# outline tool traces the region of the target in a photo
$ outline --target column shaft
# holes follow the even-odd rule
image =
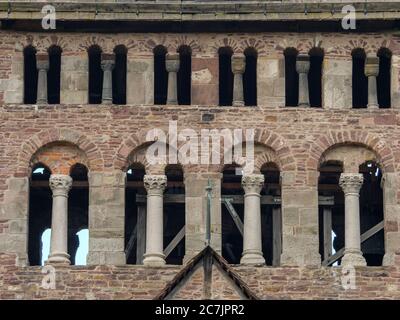
[[[366,59],[365,70],[365,74],[368,78],[368,109],[377,109],[379,108],[377,91],[377,77],[379,73],[379,57],[367,57]]]
[[[166,59],[166,69],[168,73],[168,81],[167,104],[170,105],[177,105],[178,103],[178,93],[177,74],[179,70],[180,66],[179,54],[167,54]]]
[[[340,179],[340,185],[344,192],[345,196],[345,249],[344,256],[342,260],[342,266],[365,266],[366,264],[365,260],[362,255],[361,249],[360,226],[359,192],[363,182],[363,178],[362,174],[342,173]]]
[[[51,175],[49,182],[50,182],[50,187],[53,193],[52,222],[51,237],[50,254],[47,263],[70,263],[68,252],[68,194],[72,184],[72,177],[65,175]]]
[[[101,65],[103,72],[103,80],[102,99],[102,103],[105,104],[112,104],[112,71],[115,65],[115,55],[113,54],[102,54],[101,59],[102,57]]]
[[[146,175],[144,178],[144,182],[147,193],[147,210],[146,233],[146,251],[143,261],[144,265],[153,266],[161,266],[165,264],[165,257],[163,253],[163,193],[165,189],[167,180],[166,176],[162,175]]]
[[[310,105],[309,95],[308,74],[310,67],[310,59],[308,55],[300,55],[297,57],[296,66],[296,71],[298,72],[299,76],[299,103],[298,101],[299,106],[304,107],[309,107]]]
[[[47,76],[47,72],[49,69],[49,63],[48,54],[38,54],[37,57],[38,80],[37,87],[37,104],[47,104],[48,102]]]
[[[263,258],[262,247],[261,211],[260,192],[264,182],[264,175],[248,175],[242,177],[242,186],[245,191],[244,202],[244,222],[243,245],[243,252],[241,262],[243,264],[265,264],[265,259]]]
[[[245,103],[244,100],[243,74],[245,70],[246,64],[245,56],[242,54],[234,54],[232,57],[232,71],[234,75],[233,94],[233,100],[232,105],[235,106],[244,106]]]

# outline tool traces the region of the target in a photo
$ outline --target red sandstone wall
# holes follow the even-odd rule
[[[40,288],[43,277],[40,267],[15,267],[15,256],[2,254],[0,258],[0,299],[150,299],[160,292],[165,285],[180,269],[176,267],[169,267],[157,269],[151,269],[135,266],[113,267],[60,267],[56,269],[56,290],[47,290]],[[334,274],[340,274],[340,268],[271,268],[236,267],[235,269],[254,292],[263,299],[400,299],[400,267],[379,267],[357,268],[356,277],[356,290],[345,290],[341,285],[340,278]],[[202,290],[202,276],[200,272],[175,296],[179,299],[200,299]],[[213,297],[221,299],[234,299],[238,297],[224,278],[220,275],[213,275],[214,286]],[[400,254],[396,257],[400,263]]]

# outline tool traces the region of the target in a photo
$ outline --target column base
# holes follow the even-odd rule
[[[382,265],[385,266],[390,266],[395,265],[395,254],[393,253],[385,253],[385,256],[384,254]]]
[[[235,107],[244,107],[245,105],[244,101],[233,101],[232,106]]]
[[[112,104],[112,99],[102,99],[102,104]]]
[[[178,105],[178,101],[176,100],[170,100],[165,103],[168,105]]]
[[[307,108],[311,106],[310,105],[309,103],[299,103],[298,107],[303,107]]]
[[[379,109],[379,105],[377,104],[368,104],[367,107],[369,109]]]
[[[144,257],[143,263],[145,266],[154,267],[160,267],[165,265],[166,263],[164,254],[154,253],[148,253],[150,254],[145,254]]]
[[[243,252],[240,264],[246,265],[265,264],[265,260],[262,254],[262,252],[253,250],[247,250]]]
[[[345,250],[344,255],[341,262],[341,266],[344,267],[367,266],[366,261],[364,257],[362,256],[362,252],[358,250]]]
[[[70,259],[70,255],[66,253],[60,252],[55,252],[50,255],[49,256],[48,260],[45,261],[45,264],[65,264],[70,265],[71,263],[69,259]]]

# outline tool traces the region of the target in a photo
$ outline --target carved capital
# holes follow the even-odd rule
[[[345,194],[345,195],[350,194],[356,194],[358,195],[363,183],[363,176],[362,174],[350,173],[342,173],[340,177],[340,179],[339,184]]]
[[[115,65],[115,54],[107,54],[103,53],[101,56],[101,67],[103,71],[112,71]]]
[[[310,69],[310,59],[309,55],[299,55],[297,56],[296,65],[296,70],[299,74],[304,73],[308,74],[308,73]]]
[[[242,178],[242,186],[246,194],[251,193],[255,193],[259,194],[261,192],[265,179],[264,180],[264,175],[260,174],[252,174],[250,175],[244,175]]]
[[[179,54],[173,53],[171,54],[167,54],[166,57],[166,68],[167,72],[178,72],[180,67],[180,59]]]
[[[167,178],[166,175],[145,175],[144,178],[144,185],[146,189],[148,194],[158,195],[162,195],[166,187],[167,182]]]
[[[231,61],[232,71],[234,74],[238,74],[237,73],[241,74],[245,72],[246,63],[245,56],[242,54],[234,54]]]
[[[365,67],[365,74],[367,77],[371,77],[372,76],[377,77],[379,74],[379,57],[370,56],[366,58]]]
[[[52,176],[51,174],[49,181],[49,185],[53,193],[53,196],[68,196],[68,194],[72,186],[73,181],[71,177],[67,175],[57,174],[53,174]]]
[[[48,54],[41,53],[36,55],[36,60],[37,70],[42,71],[40,70],[48,71],[49,69],[49,59]]]

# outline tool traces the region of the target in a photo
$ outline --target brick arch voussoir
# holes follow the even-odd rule
[[[102,154],[98,147],[84,135],[76,131],[68,129],[48,129],[50,130],[43,131],[31,137],[26,141],[23,144],[19,153],[17,163],[17,170],[14,176],[24,177],[29,175],[29,170],[30,162],[35,153],[41,148],[51,143],[62,142],[66,142],[75,145],[84,152],[87,158],[89,166],[88,170],[95,171],[100,171],[103,169],[104,165]]]
[[[393,172],[395,167],[394,155],[391,149],[382,138],[368,133],[357,131],[344,131],[340,132],[334,131],[329,131],[329,132],[321,136],[312,144],[307,161],[307,166],[309,170],[318,170],[319,165],[324,153],[336,145],[354,144],[363,146],[375,152],[377,156],[377,160],[385,172]]]

